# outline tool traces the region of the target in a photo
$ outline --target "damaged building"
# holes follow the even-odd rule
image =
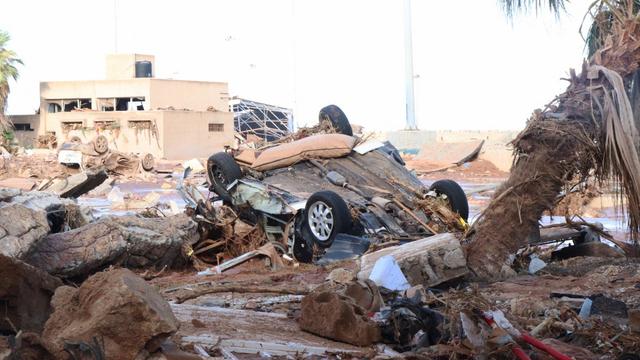
[[[204,157],[231,144],[233,137],[233,115],[229,110],[228,83],[218,82],[192,81],[155,78],[155,56],[135,54],[113,54],[106,57],[106,79],[98,80],[41,82],[40,87],[40,103],[39,114],[13,117],[18,139],[26,146],[39,135],[54,135],[58,144],[77,137],[83,142],[88,142],[98,135],[104,135],[109,141],[109,147],[123,152],[140,153],[150,153],[157,158],[183,159],[195,157]]]

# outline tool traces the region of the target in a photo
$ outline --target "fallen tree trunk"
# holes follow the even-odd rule
[[[25,261],[52,274],[65,278],[72,277],[84,277],[109,265],[119,265],[133,268],[173,266],[183,263],[182,246],[194,244],[198,239],[197,224],[183,214],[174,216],[162,218],[141,218],[133,216],[111,217],[102,218],[98,221],[70,231],[48,235],[34,246],[25,257]]]

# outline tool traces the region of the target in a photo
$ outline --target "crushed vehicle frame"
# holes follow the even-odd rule
[[[439,180],[427,188],[405,165],[397,149],[387,142],[367,141],[352,136],[351,127],[344,113],[334,104],[320,110],[320,128],[329,129],[328,134],[315,135],[273,147],[259,154],[258,158],[267,152],[279,162],[278,151],[289,151],[306,146],[308,150],[290,164],[281,164],[265,169],[249,164],[238,154],[242,151],[230,150],[212,155],[207,161],[207,172],[210,189],[219,196],[212,200],[221,200],[235,210],[244,221],[261,225],[269,241],[301,262],[311,262],[321,257],[337,238],[368,243],[379,244],[391,241],[406,242],[453,230],[461,231],[466,229],[469,212],[466,195],[460,186],[452,180]],[[334,151],[331,141],[351,141],[351,145],[343,154],[323,156],[321,151]],[[312,141],[325,147],[316,153],[317,147],[308,147]]]

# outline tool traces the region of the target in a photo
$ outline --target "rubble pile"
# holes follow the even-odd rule
[[[467,359],[638,359],[640,348],[640,264],[637,237],[640,221],[640,165],[633,112],[637,109],[627,94],[630,77],[638,70],[638,10],[621,1],[618,15],[603,40],[607,45],[585,64],[580,75],[572,72],[567,91],[534,115],[513,143],[516,152],[512,172],[502,185],[482,183],[470,192],[451,179],[422,180],[406,168],[402,155],[392,144],[357,135],[339,107],[331,104],[320,111],[319,124],[269,142],[250,135],[232,148],[212,155],[204,165],[198,158],[183,162],[183,174],[156,166],[153,157],[123,154],[109,148],[104,136],[84,144],[77,138],[60,145],[57,161],[81,170],[45,175],[41,163],[28,172],[21,155],[2,153],[0,195],[0,347],[1,358],[43,359],[378,358]],[[618,185],[605,195],[625,199],[630,230],[615,232],[581,213],[589,202],[603,194],[611,182]],[[465,164],[479,157],[482,142],[467,156],[448,161],[432,173],[465,172]],[[564,215],[564,222],[541,225],[542,214]],[[128,186],[124,178],[142,170],[148,171]]]

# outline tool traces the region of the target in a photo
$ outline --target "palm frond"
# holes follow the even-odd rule
[[[551,13],[557,17],[566,11],[566,2],[569,0],[498,0],[498,1],[508,19],[512,19],[519,13],[528,13],[534,10],[536,14],[544,8],[546,8]]]

